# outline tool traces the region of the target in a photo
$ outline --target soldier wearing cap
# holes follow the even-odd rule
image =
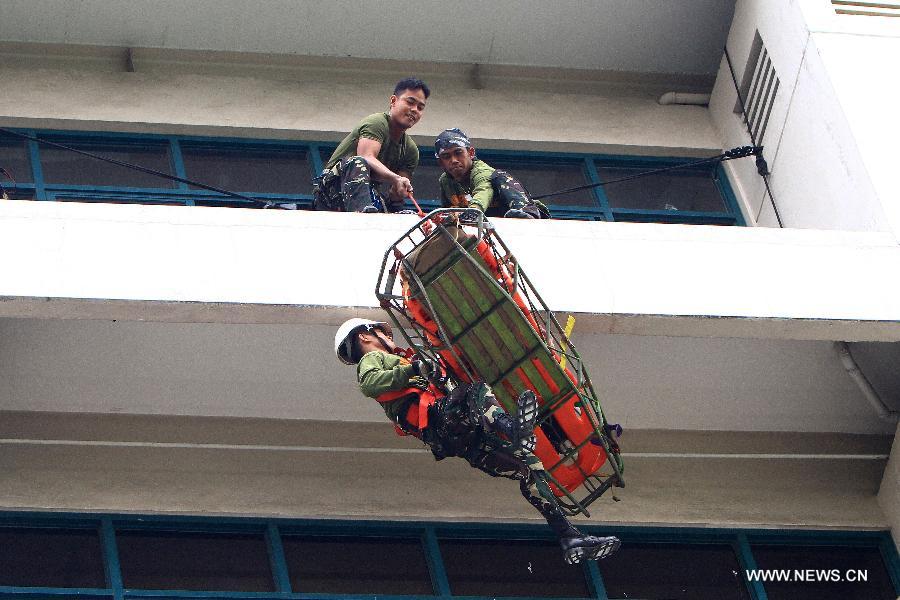
[[[340,143],[326,164],[322,174],[315,179],[313,191],[315,209],[354,212],[401,212],[404,208],[404,200],[414,192],[410,179],[420,159],[417,146],[406,132],[420,120],[430,93],[429,87],[421,79],[407,78],[397,83],[391,96],[388,112],[372,114],[361,121]],[[385,199],[377,188],[378,183],[390,186]]]
[[[435,142],[435,155],[444,171],[439,178],[442,202],[445,207],[472,208],[480,210],[488,216],[497,216],[534,219],[551,218],[548,209],[541,203],[530,198],[522,184],[506,172],[492,167],[476,157],[475,150],[465,133],[457,128],[443,130]]]

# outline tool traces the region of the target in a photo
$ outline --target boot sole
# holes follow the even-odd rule
[[[526,390],[517,398],[516,403],[517,412],[516,415],[516,421],[521,438],[526,438],[533,434],[538,414],[538,408],[536,396],[532,390]]]
[[[532,390],[524,390],[516,400],[516,412],[515,419],[517,432],[512,441],[514,450],[529,453],[533,452],[536,447],[536,439],[534,435],[534,431],[538,414],[538,407],[536,395]]]
[[[567,550],[564,557],[567,564],[578,564],[586,560],[600,560],[609,556],[616,552],[622,543],[618,538],[613,538],[598,546],[588,547],[577,547]]]

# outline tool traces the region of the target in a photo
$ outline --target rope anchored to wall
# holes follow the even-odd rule
[[[277,203],[257,199],[244,195],[192,180],[127,162],[107,157],[48,140],[39,138],[4,128],[0,128],[0,133],[58,148],[94,159],[162,178],[222,194],[231,197],[247,201],[264,208],[271,208],[278,207]]]
[[[282,208],[297,208],[295,203],[279,203],[268,200],[261,200],[189,179],[78,149],[67,145],[0,127],[1,133],[68,151],[94,159],[154,176],[222,194],[234,198],[246,201],[262,208]],[[762,148],[754,145],[733,148],[715,156],[694,161],[647,171],[616,179],[573,187],[532,197],[536,200],[592,188],[620,183],[671,171],[689,168],[752,156],[756,156],[757,168],[761,175],[767,174],[767,168],[762,155]]]
[[[745,102],[738,83],[732,61],[727,46],[724,46],[724,53],[741,110],[742,115],[752,142],[753,146],[759,148],[759,153],[756,160],[757,172],[762,178],[779,227],[784,227],[779,211],[769,184],[769,174],[768,166],[762,154],[762,147],[757,144],[756,138],[750,125],[750,120],[747,113]]]
[[[757,156],[757,166],[759,170],[762,148],[757,146],[743,146],[728,150],[716,156],[685,163],[642,172],[628,176],[603,182],[592,183],[534,196],[531,197],[536,200],[583,190],[625,182],[666,172],[736,159],[752,156]]]

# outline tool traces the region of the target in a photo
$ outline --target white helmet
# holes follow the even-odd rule
[[[388,335],[392,334],[390,326],[385,322],[381,322],[360,318],[352,318],[343,323],[338,329],[335,335],[335,352],[340,361],[349,365],[356,364],[358,360],[353,360],[352,354],[353,338],[356,333],[361,329],[368,331],[375,328],[382,328]]]

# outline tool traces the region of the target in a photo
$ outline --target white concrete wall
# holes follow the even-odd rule
[[[590,314],[695,317],[726,317],[740,324],[717,335],[740,336],[741,322],[774,326],[751,337],[793,337],[797,339],[900,339],[900,283],[881,274],[900,271],[900,247],[886,234],[568,221],[526,222],[499,218],[496,227],[552,310]],[[248,210],[244,209],[9,201],[0,204],[0,255],[12,258],[0,265],[0,296],[35,298],[76,298],[339,307],[376,307],[375,282],[386,248],[418,220],[415,216]],[[667,330],[650,328],[641,333],[668,334]],[[565,253],[584,260],[565,260]],[[821,327],[834,326],[830,336]]]
[[[359,395],[354,368],[339,364],[333,353],[334,334],[340,319],[329,321],[313,312],[308,322],[287,324],[166,323],[89,319],[48,319],[0,318],[0,411],[211,417],[340,423],[384,423],[384,415],[378,404]],[[608,417],[629,430],[790,432],[891,435],[895,427],[880,420],[842,367],[830,341],[815,341],[643,336],[585,333],[580,316],[576,321],[574,340]],[[884,399],[898,408],[891,394]]]
[[[541,522],[534,510],[522,499],[515,481],[486,477],[457,458],[437,463],[415,438],[397,438],[387,422],[362,424],[329,422],[0,412],[0,509],[14,509],[292,517],[445,520],[499,522],[508,520]],[[694,433],[629,430],[623,439],[626,487],[604,496],[591,507],[594,523],[754,527],[887,528],[887,520],[875,497],[884,463],[884,438],[876,436],[780,434]]]
[[[0,40],[11,40],[176,49],[225,50],[271,55],[344,56],[394,59],[408,55],[422,61],[491,65],[527,65],[658,73],[709,73],[715,68],[721,41],[726,33],[734,0],[692,0],[666,4],[653,0],[558,0],[550,4],[541,0],[458,0],[452,3],[428,2],[414,7],[401,0],[380,0],[374,4],[345,0],[318,2],[290,0],[266,0],[263,4],[252,0],[143,0],[139,3],[116,0],[80,0],[76,3],[54,0],[3,0]]]
[[[870,231],[894,230],[890,180],[877,183],[873,177],[873,149],[864,154],[860,136],[868,135],[867,146],[886,150],[896,137],[890,133],[895,125],[889,94],[893,78],[884,76],[897,55],[895,44],[845,36],[839,40],[811,34],[804,10],[814,5],[817,12],[832,11],[831,3],[820,1],[749,0],[738,2],[728,44],[738,82],[742,80],[753,38],[758,30],[781,83],[763,143],[771,172],[770,182],[784,227]],[[737,97],[727,63],[723,57],[709,111],[727,147],[750,141],[740,115],[733,112]],[[730,172],[740,190],[751,221],[764,226],[777,226],[772,205],[751,162],[729,163]],[[847,94],[857,98],[858,109],[872,124],[866,135],[844,101]],[[843,53],[852,47],[856,61],[848,67]],[[874,44],[880,50],[892,47],[889,53],[875,52]],[[863,106],[863,99],[880,98]],[[863,64],[864,76],[854,69]]]
[[[852,17],[836,15],[826,3],[802,0],[800,4],[814,43],[852,133],[875,193],[879,199],[888,224],[896,238],[900,241],[900,178],[898,174],[896,145],[900,135],[900,120],[896,115],[900,89],[900,79],[895,75],[900,68],[900,29],[893,18]]]
[[[124,49],[4,45],[0,45],[0,74],[5,86],[0,100],[0,125],[112,131],[167,132],[271,138],[340,140],[363,116],[386,109],[394,82],[415,73],[429,81],[433,93],[422,121],[409,133],[428,146],[444,127],[462,127],[475,141],[492,147],[549,149],[706,156],[720,146],[704,107],[657,105],[657,96],[671,86],[679,90],[678,76],[649,77],[637,80],[583,71],[542,69],[489,68],[473,79],[469,65],[443,65],[366,60],[310,59],[138,50],[135,55],[136,72],[125,72]]]

